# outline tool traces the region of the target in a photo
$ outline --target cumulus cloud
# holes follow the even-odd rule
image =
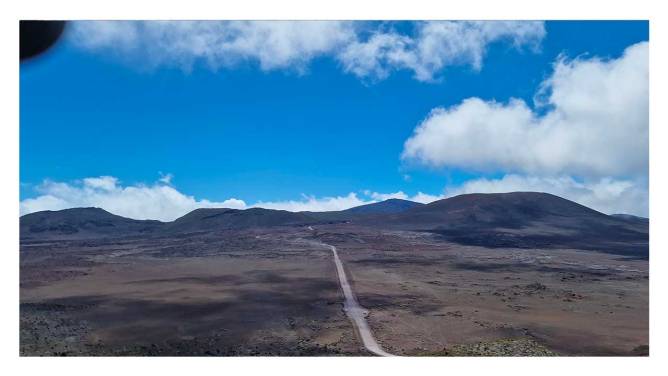
[[[342,210],[357,206],[375,202],[362,199],[355,193],[352,192],[345,196],[339,196],[319,198],[312,196],[303,196],[301,200],[294,200],[270,202],[259,202],[252,206],[259,207],[270,209],[286,210],[295,212],[302,211],[331,211]]]
[[[262,70],[267,70],[288,68],[301,70],[315,57],[332,51],[355,36],[351,22],[340,21],[303,21],[299,22],[281,21],[79,21],[72,24],[71,38],[77,45],[91,50],[106,52],[110,51],[134,62],[148,64],[153,67],[162,65],[173,66],[189,70],[197,63],[203,63],[213,69],[234,66],[245,61],[257,62]]]
[[[120,185],[118,179],[110,176],[103,176],[94,178],[86,178],[79,182],[70,183],[49,181],[44,181],[37,189],[40,195],[34,198],[25,199],[20,202],[20,211],[22,215],[37,211],[48,210],[58,210],[76,207],[99,207],[118,215],[136,219],[155,219],[165,221],[171,221],[196,208],[209,207],[246,208],[246,203],[242,200],[232,198],[221,202],[205,200],[198,200],[191,196],[183,194],[174,188],[163,183],[158,183],[151,185],[136,185],[124,186]]]
[[[371,197],[372,200],[377,201],[383,201],[389,199],[397,199],[408,200],[421,203],[428,203],[445,198],[445,195],[433,195],[419,192],[412,196],[410,196],[402,191],[398,191],[391,193],[365,192],[367,196]]]
[[[431,203],[431,202],[446,198],[447,197],[443,194],[439,195],[435,195],[427,194],[422,192],[418,192],[417,194],[409,198],[412,202],[413,201],[425,204]]]
[[[419,192],[411,197],[402,191],[390,193],[382,193],[365,190],[362,195],[352,192],[342,196],[337,196],[317,197],[310,195],[302,195],[302,200],[270,201],[272,202],[261,201],[249,206],[271,209],[284,210],[296,212],[303,211],[335,211],[348,209],[354,207],[378,202],[390,199],[401,199],[424,203],[432,202],[445,197],[442,195],[431,195]]]
[[[160,176],[159,182],[170,185],[173,178],[173,174],[170,173],[164,174],[161,172],[160,173],[159,172]]]
[[[550,177],[530,177],[510,174],[498,179],[481,178],[468,181],[461,185],[446,189],[445,196],[449,197],[467,193],[502,193],[520,191],[534,191],[550,193],[576,202],[607,214],[624,213],[642,216],[648,216],[648,204],[649,200],[646,182],[642,182],[627,180],[619,180],[608,178],[603,178],[590,182],[580,182],[568,176]]]
[[[109,176],[102,176],[95,178],[87,178],[83,179],[83,185],[89,188],[94,189],[98,189],[104,191],[112,191],[116,187],[118,180],[117,178]]]
[[[92,177],[73,182],[58,182],[46,180],[36,188],[39,193],[38,197],[25,199],[20,202],[21,215],[44,210],[59,210],[77,207],[100,207],[114,214],[136,219],[155,219],[165,221],[171,221],[197,208],[225,208],[244,209],[252,207],[293,211],[335,211],[380,201],[390,198],[400,198],[423,202],[430,202],[442,197],[428,195],[421,192],[411,198],[401,191],[387,194],[365,191],[361,196],[352,192],[343,196],[318,197],[305,195],[299,200],[273,201],[261,201],[254,204],[248,204],[243,200],[232,198],[221,201],[215,201],[204,199],[199,200],[190,195],[184,194],[170,184],[173,175],[165,174],[154,184],[121,185],[117,178],[109,176]]]
[[[555,63],[554,72],[542,85],[539,92],[542,105],[546,106],[546,113],[542,115],[531,109],[522,99],[512,99],[505,103],[470,98],[451,108],[434,108],[405,143],[402,159],[436,167],[448,166],[481,171],[500,171],[544,175],[564,174],[598,178],[608,176],[646,176],[648,171],[648,43],[639,43],[627,48],[621,58],[609,60],[596,58],[568,60],[562,57]]]
[[[251,207],[293,211],[335,211],[395,198],[409,200],[426,204],[441,199],[467,193],[498,193],[518,191],[536,191],[552,193],[609,214],[624,213],[648,216],[648,197],[646,181],[640,184],[634,181],[605,178],[592,182],[581,182],[567,176],[553,177],[529,177],[510,174],[498,179],[481,178],[468,181],[460,185],[448,187],[442,194],[433,195],[420,192],[412,196],[401,191],[386,193],[367,191],[339,196],[319,197],[304,195],[298,200],[274,201],[262,201],[252,204],[233,198],[221,201],[194,198],[160,181],[151,185],[140,184],[123,186],[117,178],[109,176],[93,177],[71,182],[45,181],[36,188],[41,195],[20,201],[21,215],[44,210],[58,210],[76,207],[99,207],[115,214],[134,219],[156,219],[164,221],[171,221],[197,208],[226,208],[245,209]]]
[[[430,21],[417,23],[415,35],[406,35],[395,32],[375,32],[366,41],[358,40],[348,44],[339,56],[345,70],[361,77],[370,77],[378,79],[386,78],[392,71],[402,69],[413,71],[416,79],[422,81],[432,81],[444,67],[455,65],[467,65],[478,71],[482,68],[483,59],[489,44],[503,40],[508,41],[518,49],[527,46],[535,51],[546,34],[543,22],[535,21]]]
[[[521,99],[511,99],[505,103],[470,98],[453,107],[433,109],[405,143],[402,158],[406,162],[438,168],[457,168],[482,172],[502,172],[507,175],[500,179],[476,179],[446,190],[447,196],[463,193],[484,192],[539,191],[553,193],[606,213],[628,213],[648,216],[648,166],[649,98],[648,43],[643,42],[628,47],[620,58],[605,60],[597,57],[570,59],[562,56],[555,62],[553,74],[540,85],[535,101],[540,111],[534,110]]]
[[[85,49],[119,56],[134,64],[151,68],[162,66],[173,66],[189,71],[196,64],[203,64],[212,69],[229,68],[245,62],[257,63],[263,71],[282,69],[304,72],[314,58],[326,56],[339,62],[345,71],[362,78],[384,79],[393,71],[403,69],[413,71],[416,79],[429,82],[444,68],[451,65],[468,65],[477,70],[481,68],[488,45],[497,41],[506,41],[519,49],[525,46],[535,50],[545,35],[544,23],[536,21],[432,21],[415,23],[413,32],[403,34],[394,30],[386,31],[382,23],[342,21],[76,21],[70,29],[70,38],[75,44]]]

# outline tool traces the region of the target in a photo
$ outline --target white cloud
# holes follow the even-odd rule
[[[428,203],[445,198],[445,195],[432,195],[421,192],[419,192],[411,197],[402,191],[391,193],[386,193],[370,192],[366,194],[376,201],[383,201],[389,199],[399,199],[408,200],[421,203]]]
[[[333,211],[342,210],[357,206],[375,202],[373,201],[363,200],[354,193],[349,193],[348,195],[331,197],[317,198],[313,196],[304,196],[302,200],[276,201],[278,202],[259,202],[252,206],[259,207],[270,209],[286,210],[295,212],[302,211]]]
[[[350,44],[338,55],[345,70],[361,77],[371,77],[377,79],[385,79],[393,70],[404,69],[413,71],[416,79],[422,81],[432,81],[443,68],[454,65],[467,65],[476,70],[480,70],[488,45],[494,42],[504,40],[510,41],[517,49],[527,46],[536,50],[545,35],[544,23],[537,21],[429,21],[416,23],[416,31],[413,36],[403,35],[395,31],[387,32],[378,31],[365,41],[358,40]]]
[[[628,213],[647,216],[649,203],[648,184],[648,43],[642,42],[628,47],[618,59],[582,58],[571,60],[561,57],[555,62],[553,74],[542,83],[536,97],[537,105],[544,113],[535,112],[523,100],[511,99],[506,103],[470,98],[451,108],[434,108],[405,143],[402,157],[404,161],[439,168],[446,167],[485,172],[505,172],[505,177],[498,179],[475,179],[447,189],[446,197],[462,193],[487,192],[538,191],[552,193],[606,213]]]
[[[270,209],[286,210],[295,212],[302,211],[334,211],[343,210],[362,205],[383,201],[389,199],[401,199],[424,203],[428,203],[445,197],[442,195],[431,195],[420,192],[413,196],[408,195],[402,191],[390,193],[382,193],[365,190],[362,192],[365,197],[361,197],[352,192],[344,196],[319,197],[303,195],[302,200],[295,200],[268,202],[261,201],[250,206],[255,207],[260,207]]]
[[[421,192],[418,192],[416,195],[411,197],[410,200],[413,201],[425,204],[431,203],[431,202],[445,198],[445,195],[432,195]]]
[[[107,52],[111,51],[135,63],[147,64],[151,67],[162,66],[174,66],[190,71],[196,63],[202,63],[215,70],[224,67],[231,67],[245,61],[257,62],[262,70],[284,69],[303,70],[313,58],[331,52],[355,36],[352,23],[343,21],[128,21],[81,21],[73,23],[71,37],[77,45],[94,51]]]
[[[566,176],[553,178],[539,177],[527,177],[511,174],[499,179],[474,179],[457,186],[449,187],[441,195],[432,195],[421,192],[411,196],[402,191],[387,193],[364,191],[362,197],[353,192],[343,196],[317,197],[304,195],[301,200],[262,202],[249,205],[242,200],[231,198],[223,201],[199,200],[163,183],[148,185],[141,184],[122,186],[117,178],[108,176],[84,179],[71,183],[45,181],[37,189],[41,193],[38,197],[24,200],[20,203],[21,215],[44,210],[58,210],[76,207],[100,207],[114,214],[137,219],[156,219],[164,221],[171,221],[197,208],[209,207],[242,209],[253,207],[293,211],[335,211],[395,198],[404,199],[422,203],[428,203],[444,198],[466,193],[494,193],[520,191],[536,191],[552,193],[606,213],[625,213],[648,216],[648,197],[646,182],[619,180],[604,178],[592,183],[583,183]]]
[[[58,210],[76,207],[100,207],[112,213],[126,217],[137,219],[155,219],[165,221],[170,221],[181,216],[194,209],[204,207],[246,208],[246,202],[233,198],[219,202],[205,200],[196,200],[193,196],[185,195],[174,188],[164,184],[120,186],[117,178],[106,176],[95,178],[85,178],[82,182],[68,183],[48,181],[43,182],[37,189],[42,194],[35,198],[26,199],[20,202],[20,211],[22,215],[37,211],[48,210]]]
[[[345,71],[353,74],[359,77],[372,77],[376,79],[386,79],[394,69],[399,66],[406,67],[405,61],[409,58],[410,54],[407,50],[413,41],[410,37],[405,36],[394,33],[375,33],[366,41],[356,41],[346,46],[344,50],[339,53],[338,58],[341,62]]]
[[[444,194],[449,197],[467,193],[502,193],[520,191],[533,191],[550,193],[576,202],[607,214],[623,213],[648,216],[648,207],[649,199],[646,181],[617,180],[609,178],[602,178],[592,182],[579,182],[569,176],[549,177],[530,177],[511,174],[498,179],[491,179],[481,178],[468,181],[459,186],[449,187]]]
[[[113,190],[116,186],[118,181],[115,177],[107,176],[102,176],[95,178],[87,178],[83,179],[83,183],[84,187],[87,187],[93,189],[99,189],[105,191],[109,191]]]
[[[539,175],[569,175],[587,178],[600,178],[610,176],[646,176],[648,171],[648,43],[639,43],[628,48],[620,58],[606,61],[598,58],[568,60],[561,58],[555,63],[554,73],[543,83],[539,97],[547,112],[542,115],[535,112],[522,100],[512,99],[506,104],[474,98],[467,99],[460,104],[449,108],[435,108],[415,130],[413,135],[405,142],[402,158],[406,161],[415,162],[435,167],[453,167],[483,171],[501,171]]]
[[[159,174],[160,176],[159,182],[169,185],[171,182],[174,176],[170,173],[164,174],[160,172]]]
[[[384,201],[382,200],[393,199],[404,199],[404,200],[408,199],[408,196],[402,191],[398,191],[398,192],[382,194],[384,193],[373,192],[369,195],[375,200]]]
[[[536,49],[545,35],[544,23],[536,21],[434,21],[414,23],[414,33],[402,34],[396,31],[382,31],[386,24],[348,21],[75,21],[69,34],[75,44],[85,49],[105,53],[111,52],[135,65],[143,67],[173,66],[189,71],[196,64],[204,64],[215,70],[223,67],[230,68],[244,62],[257,63],[262,70],[284,69],[304,72],[312,60],[318,57],[327,56],[340,62],[344,70],[361,78],[384,79],[394,70],[404,69],[413,71],[416,79],[430,82],[443,68],[453,65],[468,65],[479,71],[489,44],[499,41],[506,41],[518,48],[526,46]]]
[[[40,195],[34,198],[25,199],[20,202],[21,215],[44,210],[59,210],[77,207],[100,207],[114,214],[136,219],[156,219],[164,221],[171,221],[197,208],[228,208],[243,209],[255,207],[293,211],[335,211],[372,203],[391,198],[400,198],[423,202],[430,202],[442,197],[419,193],[413,197],[409,197],[401,191],[387,194],[365,191],[363,198],[352,192],[344,196],[320,197],[303,195],[301,200],[261,202],[249,205],[241,199],[232,198],[222,201],[200,200],[179,191],[169,184],[173,175],[167,174],[161,177],[158,182],[152,185],[139,184],[122,186],[117,178],[109,176],[92,177],[69,183],[63,182],[45,181],[36,188]]]

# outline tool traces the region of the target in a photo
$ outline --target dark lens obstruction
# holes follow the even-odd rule
[[[44,52],[54,45],[63,33],[65,26],[65,21],[22,21],[20,23],[20,60],[23,61],[34,57]]]

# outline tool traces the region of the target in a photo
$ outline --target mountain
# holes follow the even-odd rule
[[[339,211],[311,212],[301,212],[317,220],[319,224],[328,223],[344,223],[351,222],[355,223],[361,219],[388,214],[394,214],[406,211],[415,207],[422,206],[423,204],[407,200],[397,199],[390,199],[382,201],[359,206]]]
[[[532,192],[514,192],[495,194],[467,194],[436,201],[426,205],[404,200],[393,199],[340,211],[326,212],[294,212],[257,208],[243,210],[231,209],[197,209],[169,223],[130,219],[115,215],[98,208],[82,208],[32,213],[20,218],[21,239],[85,239],[99,237],[119,237],[155,235],[166,236],[177,234],[260,227],[320,225],[330,223],[345,223],[350,226],[367,226],[388,229],[430,232],[437,234],[444,240],[460,244],[499,248],[568,248],[596,250],[638,257],[648,257],[649,241],[649,219],[624,215],[607,215],[555,195]]]
[[[612,214],[613,217],[626,221],[630,223],[649,223],[649,218],[642,217],[628,214]]]
[[[125,236],[140,235],[155,232],[163,223],[158,221],[150,220],[135,220],[112,214],[100,208],[77,208],[54,211],[42,211],[25,215],[20,218],[20,238],[25,239],[39,238],[70,239],[89,238],[113,236]]]
[[[208,208],[196,209],[172,222],[146,221],[136,220],[115,215],[99,208],[79,208],[31,213],[20,218],[21,239],[73,239],[118,236],[134,236],[150,234],[163,235],[233,229],[259,227],[288,226],[303,226],[311,224],[337,223],[348,222],[361,216],[389,213],[397,213],[422,204],[405,200],[391,199],[385,201],[353,208],[342,211],[322,212],[296,212],[258,208],[252,208],[244,210],[220,208]]]
[[[468,227],[472,225],[486,227],[516,228],[523,227],[532,222],[545,220],[554,221],[564,220],[564,224],[569,225],[576,219],[588,218],[609,219],[609,216],[576,203],[551,194],[532,192],[514,192],[510,193],[478,194],[465,194],[432,202],[432,203],[411,209],[389,217],[388,220],[393,223],[400,223],[409,227],[424,229]]]
[[[568,247],[590,249],[597,249],[627,253],[648,252],[648,226],[641,223],[631,223],[627,220],[604,214],[579,204],[551,194],[532,192],[514,192],[493,194],[466,194],[437,201],[398,213],[378,218],[362,220],[363,224],[382,227],[434,232],[449,240],[464,244],[494,247]]]
[[[28,214],[20,217],[21,239],[81,239],[116,236],[121,237],[145,235],[149,234],[163,236],[174,234],[258,227],[289,226],[302,226],[320,221],[304,213],[296,213],[288,211],[254,208],[244,210],[217,208],[207,208],[197,209],[171,222],[166,223],[158,221],[136,220],[115,215],[98,208],[75,208],[56,211],[45,211]]]
[[[252,208],[243,210],[235,209],[201,208],[203,209],[197,209],[167,224],[162,230],[164,232],[173,232],[177,233],[232,229],[238,229],[256,227],[291,226],[312,224],[318,221],[306,213],[298,213],[281,210],[277,210],[258,208]]]
[[[399,213],[417,207],[423,206],[424,204],[402,199],[387,199],[387,200],[355,207],[341,211],[342,213],[361,214],[382,214]]]

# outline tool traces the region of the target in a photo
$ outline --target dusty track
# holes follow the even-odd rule
[[[350,319],[359,334],[366,349],[372,353],[381,356],[395,356],[384,351],[375,339],[366,321],[366,317],[368,313],[358,302],[347,279],[343,265],[339,257],[335,246],[325,244],[331,249],[336,267],[340,285],[345,297],[344,306],[344,310],[346,314]]]

